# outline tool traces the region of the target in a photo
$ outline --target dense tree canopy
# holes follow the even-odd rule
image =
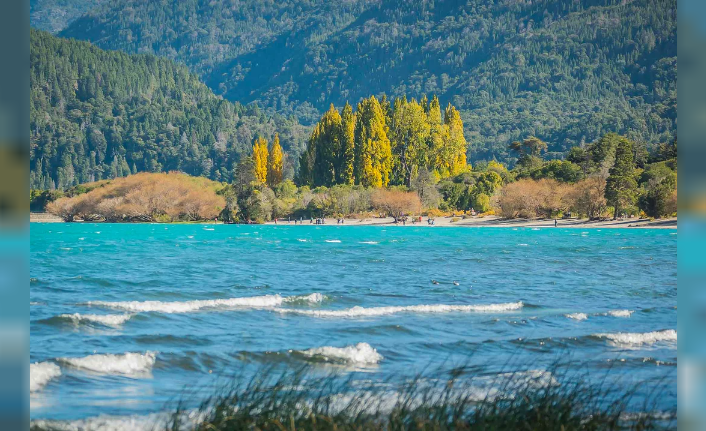
[[[515,156],[507,150],[510,143],[532,135],[549,144],[548,153],[560,154],[579,144],[589,143],[612,131],[636,141],[651,144],[671,141],[676,131],[677,0],[551,0],[490,2],[485,0],[408,2],[404,0],[366,1],[281,0],[273,3],[256,0],[168,0],[164,1],[114,0],[73,22],[62,34],[95,42],[98,46],[134,53],[152,53],[179,61],[198,74],[216,93],[240,102],[253,102],[285,114],[293,113],[306,124],[316,122],[331,103],[341,107],[347,100],[354,104],[369,94],[420,97],[424,94],[438,94],[443,106],[451,102],[461,113],[471,161],[496,159],[514,164]]]
[[[354,114],[349,103],[344,106],[343,115],[332,105],[315,126],[306,151],[301,155],[298,180],[301,184],[317,186],[330,186],[336,184],[358,184],[368,187],[383,187],[391,184],[411,187],[414,179],[423,171],[431,171],[441,178],[455,175],[467,169],[466,156],[467,144],[462,132],[464,126],[457,111],[451,104],[446,108],[443,123],[438,99],[434,97],[430,103],[426,97],[420,102],[399,98],[390,103],[385,96],[380,102],[374,95],[360,102]]]
[[[269,117],[255,107],[247,107],[223,100],[215,95],[184,67],[150,55],[133,55],[104,51],[86,43],[57,38],[43,32],[30,30],[30,187],[43,189],[66,188],[78,184],[140,172],[180,171],[221,181],[231,180],[235,167],[243,154],[249,154],[254,138],[258,136],[269,138],[278,130],[283,148],[297,153],[304,145],[304,129],[294,120],[277,116]],[[294,167],[290,166],[282,168],[291,175]]]

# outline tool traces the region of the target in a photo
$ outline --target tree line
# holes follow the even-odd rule
[[[497,161],[479,163],[443,178],[434,171],[421,168],[409,185],[368,186],[348,183],[312,186],[281,178],[282,152],[276,136],[271,145],[266,139],[257,137],[250,155],[245,157],[236,165],[234,179],[230,183],[200,182],[204,196],[157,176],[158,181],[144,175],[130,183],[136,191],[134,195],[122,196],[106,192],[105,186],[110,180],[72,187],[65,192],[33,190],[30,195],[31,206],[35,211],[46,205],[50,211],[67,219],[77,217],[118,221],[143,220],[162,221],[220,217],[225,222],[265,222],[278,218],[346,217],[386,215],[397,219],[422,214],[432,217],[448,214],[460,216],[496,214],[508,218],[561,217],[570,215],[592,219],[629,215],[655,217],[671,216],[677,212],[677,140],[662,144],[652,153],[645,152],[643,147],[622,136],[610,133],[593,143],[571,150],[563,160],[545,160],[543,156],[547,145],[535,136],[510,144],[521,162],[512,169]],[[171,197],[166,201],[182,203],[176,206],[155,207],[154,202],[164,202],[163,194]],[[167,192],[168,184],[177,185],[176,192]],[[145,186],[151,182],[159,182],[161,187]],[[197,205],[187,205],[188,200],[194,200]],[[180,174],[182,182],[190,177]]]

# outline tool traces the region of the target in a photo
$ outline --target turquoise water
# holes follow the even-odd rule
[[[600,379],[610,369],[611,379],[626,388],[640,382],[644,393],[655,387],[654,378],[668,385],[657,406],[666,410],[676,407],[677,230],[394,227],[113,224],[75,224],[31,224],[30,345],[31,376],[31,418],[74,420],[101,415],[138,417],[162,410],[189,389],[195,406],[199,398],[234,374],[252,372],[264,366],[296,368],[304,364],[367,381],[424,372],[433,374],[462,362],[480,375],[491,376],[504,372],[548,370],[559,360]]]

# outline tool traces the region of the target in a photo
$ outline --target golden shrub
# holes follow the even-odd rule
[[[103,219],[107,221],[140,221],[175,220],[191,221],[212,219],[218,216],[225,203],[224,198],[216,193],[219,184],[204,178],[197,178],[179,173],[142,173],[126,177],[115,179],[109,184],[73,198],[62,198],[50,204],[46,210],[71,222],[75,216],[87,220]]]

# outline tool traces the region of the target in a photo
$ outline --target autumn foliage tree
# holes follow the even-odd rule
[[[268,167],[267,172],[267,183],[269,187],[274,187],[283,181],[283,170],[284,154],[279,139],[279,135],[275,133],[272,146],[269,152],[267,164]]]
[[[263,184],[267,183],[268,162],[268,144],[266,139],[262,137],[258,137],[255,141],[253,147],[253,155],[255,174],[256,179],[259,183]]]
[[[379,101],[372,96],[361,101],[357,106],[356,120],[354,137],[355,147],[354,169],[355,183],[368,187],[386,187],[390,181],[393,162],[390,141],[387,135],[385,117]]]
[[[440,178],[456,175],[468,169],[466,158],[467,143],[463,134],[463,125],[458,110],[450,104],[444,112],[443,118],[438,98],[434,96],[430,102],[425,98],[418,102],[414,99],[409,101],[404,97],[395,99],[392,103],[384,96],[380,101],[373,96],[358,103],[356,113],[347,103],[341,113],[332,105],[316,125],[309,140],[307,148],[301,156],[298,180],[301,185],[329,187],[336,184],[358,184],[367,187],[385,187],[389,185],[404,185],[410,188],[419,171],[430,171]]]
[[[341,118],[340,156],[339,171],[338,169],[339,179],[341,184],[352,185],[355,183],[354,171],[355,155],[355,115],[350,104],[346,103],[342,111]]]

